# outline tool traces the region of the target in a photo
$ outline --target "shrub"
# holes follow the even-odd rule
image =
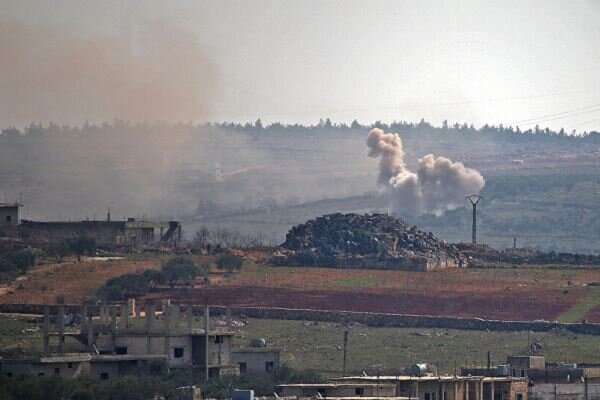
[[[243,258],[239,256],[232,254],[222,254],[217,257],[216,265],[218,269],[224,270],[230,273],[241,269],[243,262]]]

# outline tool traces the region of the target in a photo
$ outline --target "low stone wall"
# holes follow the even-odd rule
[[[468,330],[513,331],[523,331],[546,332],[555,329],[560,329],[582,334],[600,335],[600,324],[567,324],[543,321],[510,321],[488,320],[476,318],[446,317],[398,314],[319,310],[275,308],[251,307],[230,307],[232,315],[244,315],[250,318],[265,319],[300,320],[330,322],[345,324],[354,322],[373,327],[402,327],[425,328],[438,328]],[[224,314],[227,307],[221,306],[211,306],[212,315]]]
[[[573,324],[543,321],[511,321],[489,320],[477,318],[446,317],[415,315],[321,310],[252,307],[230,307],[231,315],[260,319],[296,320],[330,322],[343,324],[358,323],[373,327],[441,328],[446,329],[471,330],[547,332],[553,330],[565,330],[581,334],[600,335],[600,324],[592,323]],[[0,313],[43,314],[44,304],[0,304]],[[210,306],[211,315],[225,315],[227,307],[222,306]],[[82,306],[76,305],[65,305],[65,313],[79,313]],[[99,315],[99,306],[88,306],[88,314]],[[198,304],[194,310],[195,314],[201,315],[203,311],[202,306]],[[50,305],[54,311],[56,305]]]

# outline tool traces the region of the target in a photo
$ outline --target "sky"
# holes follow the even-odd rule
[[[581,131],[600,130],[600,1],[388,1],[196,0],[145,1],[29,0],[0,0],[0,51],[11,56],[0,59],[0,126],[23,126],[32,121],[78,124],[116,119],[183,121],[275,121],[310,124],[328,116],[335,122],[363,122],[424,119],[438,125],[444,120],[461,123],[518,125],[523,129],[535,126]]]

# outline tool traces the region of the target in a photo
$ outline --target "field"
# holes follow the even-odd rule
[[[461,269],[425,273],[419,272],[372,270],[349,270],[324,268],[270,267],[261,262],[261,254],[252,254],[239,273],[227,275],[215,269],[211,273],[211,285],[196,284],[193,288],[171,290],[164,287],[150,292],[147,297],[153,299],[163,297],[201,304],[280,307],[382,312],[446,316],[461,316],[508,320],[558,320],[564,322],[576,322],[585,318],[590,322],[600,322],[600,287],[594,285],[600,281],[600,270],[568,267],[535,267],[500,269]],[[164,258],[152,256],[137,257],[120,260],[96,260],[79,263],[71,262],[39,266],[2,291],[0,297],[1,303],[54,303],[60,298],[71,304],[79,304],[88,296],[92,296],[110,277],[157,267]],[[215,261],[209,257],[195,259],[199,262]]]
[[[236,347],[247,347],[252,338],[265,338],[269,347],[282,348],[282,361],[296,369],[310,369],[327,376],[340,375],[342,370],[342,359],[343,331],[349,330],[347,372],[391,372],[418,362],[428,362],[437,365],[441,372],[453,373],[455,366],[481,364],[485,362],[487,350],[491,352],[494,365],[505,362],[506,356],[524,352],[529,342],[536,340],[541,342],[543,350],[549,361],[597,362],[595,349],[600,345],[600,337],[560,331],[544,333],[466,331],[445,329],[391,328],[372,328],[356,324],[345,326],[339,324],[320,322],[246,319],[238,321],[243,325],[234,328],[237,334],[233,342]],[[42,350],[41,321],[28,316],[0,315],[0,347],[4,354],[14,354],[25,348],[34,352]],[[76,350],[76,341],[67,340],[67,349]]]
[[[494,365],[505,363],[506,356],[522,353],[528,348],[528,343],[535,339],[541,342],[543,350],[549,361],[597,362],[594,349],[600,345],[600,337],[561,332],[540,333],[467,331],[443,329],[389,328],[371,328],[359,325],[348,326],[319,322],[266,320],[248,320],[246,325],[238,329],[237,345],[247,346],[250,339],[256,337],[265,338],[269,346],[283,348],[282,360],[294,368],[314,370],[326,375],[340,375],[342,370],[342,350],[344,329],[349,331],[347,362],[347,371],[359,373],[364,370],[375,373],[379,370],[390,372],[418,362],[428,362],[437,365],[441,372],[453,373],[455,366],[478,364],[484,365],[487,351],[490,351]]]

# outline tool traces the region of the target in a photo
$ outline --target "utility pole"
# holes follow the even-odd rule
[[[347,352],[348,332],[347,329],[346,331],[344,331],[343,351],[343,376],[347,375],[346,374],[346,370]]]
[[[472,205],[473,210],[472,215],[472,242],[473,244],[477,244],[476,233],[476,215],[477,205],[479,201],[483,199],[483,197],[479,195],[474,194],[465,197]]]

